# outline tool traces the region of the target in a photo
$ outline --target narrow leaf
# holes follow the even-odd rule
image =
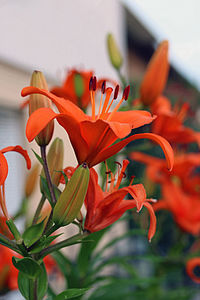
[[[85,292],[89,289],[87,288],[83,288],[81,289],[69,289],[56,296],[54,300],[60,300],[71,299],[82,295],[86,293]]]

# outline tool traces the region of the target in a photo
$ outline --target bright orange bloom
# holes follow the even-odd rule
[[[200,234],[200,199],[199,195],[191,194],[184,192],[182,188],[175,183],[171,182],[167,182],[162,185],[162,194],[163,200],[159,200],[154,207],[155,210],[166,209],[171,211],[177,224],[185,231],[190,233],[196,235]]]
[[[11,290],[17,289],[18,287],[17,281],[18,275],[18,271],[14,266],[12,263],[12,257],[17,254],[16,253],[8,248],[7,248],[4,246],[0,245],[0,291],[2,291],[7,288]]]
[[[121,172],[118,172],[118,178],[116,183],[114,186],[115,176],[110,172],[106,172],[108,177],[110,173],[110,186],[108,190],[108,180],[106,186],[106,190],[104,193],[98,183],[98,176],[96,172],[93,168],[90,171],[90,179],[87,193],[85,203],[87,211],[85,223],[84,228],[90,232],[93,232],[101,230],[112,224],[120,218],[126,210],[134,208],[139,212],[144,205],[147,208],[150,214],[150,226],[148,235],[149,241],[154,236],[156,228],[156,218],[152,207],[149,202],[155,201],[151,199],[146,199],[146,193],[144,188],[142,184],[131,185],[131,184],[127,187],[119,188],[121,181],[124,176],[126,167],[129,162],[126,160],[124,160]],[[132,196],[132,200],[124,200],[125,196],[129,194]]]
[[[182,107],[175,106],[172,110],[170,102],[166,97],[158,97],[151,107],[152,112],[158,116],[155,120],[152,125],[152,133],[158,134],[167,139],[170,143],[177,144],[188,144],[192,142],[197,142],[200,146],[200,133],[193,130],[184,126],[183,123],[185,119],[189,107],[187,103],[183,103]]]
[[[123,138],[130,134],[132,129],[151,123],[154,119],[148,111],[117,111],[121,104],[128,97],[129,87],[126,88],[121,99],[112,112],[109,112],[112,104],[116,99],[117,97],[119,86],[116,87],[112,100],[109,102],[112,92],[112,88],[105,89],[105,81],[102,85],[102,92],[99,110],[97,114],[95,114],[95,97],[96,81],[93,77],[92,86],[90,90],[92,106],[92,116],[87,115],[75,105],[71,102],[62,98],[57,97],[45,90],[43,90],[33,87],[27,87],[22,90],[22,96],[25,96],[36,93],[45,95],[51,99],[57,107],[60,113],[57,114],[50,109],[46,108],[39,109],[31,115],[27,123],[26,134],[29,141],[32,141],[39,132],[52,120],[56,118],[59,123],[67,132],[73,147],[79,164],[86,162],[90,168],[91,167],[105,160],[118,152],[130,142],[139,139],[148,138],[159,144],[162,148],[165,154],[167,160],[168,168],[171,169],[173,165],[173,150],[167,141],[161,137],[157,135],[149,133],[139,134],[131,136],[113,145],[112,144],[118,140]],[[105,94],[105,99],[103,104],[103,98]]]
[[[74,69],[73,69],[68,72],[66,79],[61,87],[57,86],[56,86],[50,91],[55,95],[71,101],[82,109],[88,108],[87,107],[90,101],[90,94],[88,88],[90,79],[94,72],[90,71],[81,71]]]
[[[155,101],[157,97],[161,95],[164,88],[166,84],[167,79],[169,70],[168,53],[168,41],[163,41],[158,47],[156,51],[154,53],[147,67],[147,69],[140,87],[140,101],[146,105],[150,105],[151,104]]]
[[[29,157],[27,151],[22,148],[22,147],[18,145],[16,146],[11,146],[4,148],[0,150],[0,205],[4,215],[7,219],[9,218],[5,200],[5,181],[7,177],[8,173],[8,166],[7,161],[4,155],[4,153],[11,151],[14,151],[20,153],[25,159],[27,164],[27,168],[30,169],[31,167],[31,162]]]
[[[191,193],[196,193],[200,185],[200,176],[194,172],[196,167],[200,166],[200,153],[192,153],[175,155],[175,159],[174,166],[172,171],[168,171],[165,167],[165,160],[158,158],[139,152],[134,152],[129,156],[134,160],[139,161],[147,165],[146,171],[147,177],[156,183],[164,183],[168,181],[174,182],[174,180],[178,180],[180,185],[186,192]]]
[[[200,164],[200,154],[192,153],[175,156],[175,163],[172,172],[168,172],[164,167],[164,160],[140,153],[135,152],[131,156],[133,159],[147,164],[146,174],[153,182],[160,183],[162,188],[162,200],[159,200],[154,206],[154,210],[166,209],[172,212],[176,222],[182,229],[195,235],[200,233],[200,175],[195,174],[195,170]]]

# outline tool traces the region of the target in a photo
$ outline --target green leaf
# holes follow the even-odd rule
[[[14,257],[12,257],[12,261],[14,266],[20,271],[24,273],[29,279],[34,279],[38,277],[41,273],[42,271],[41,267],[36,261],[29,257],[22,258],[22,259]]]
[[[66,278],[68,278],[70,274],[73,267],[73,265],[71,261],[65,256],[67,255],[63,255],[62,252],[58,251],[56,251],[51,254],[55,260],[60,270]]]
[[[44,163],[42,158],[32,149],[32,150],[35,155],[37,159],[42,165],[42,167]]]
[[[83,240],[86,241],[84,242],[90,241],[90,243],[83,243],[80,249],[78,259],[78,264],[80,272],[80,273],[84,274],[86,271],[90,266],[89,262],[93,252],[97,246],[103,236],[108,229],[107,228],[105,229],[91,234]]]
[[[33,225],[25,230],[25,231],[22,236],[24,241],[24,244],[28,247],[32,246],[41,236],[43,232],[44,228],[44,219],[43,221],[37,224]]]
[[[40,175],[41,183],[41,192],[48,200],[51,206],[53,207],[53,205],[50,192],[48,186],[46,178],[44,178],[44,177]]]
[[[54,300],[58,300],[71,299],[82,295],[89,289],[87,288],[77,289],[73,288],[75,289],[69,289],[56,296]]]
[[[46,294],[48,285],[47,276],[46,270],[44,265],[42,262],[41,268],[41,272],[39,276],[37,278],[37,284],[38,300],[44,299],[43,298],[45,294]],[[23,272],[19,272],[18,277],[18,286],[21,293],[24,297],[25,299],[29,300],[29,280],[30,280]]]
[[[62,174],[64,178],[66,186],[68,183],[68,178],[66,174],[65,175],[64,171],[61,171]]]
[[[37,253],[44,249],[46,247],[50,245],[52,241],[58,237],[59,236],[63,234],[62,232],[61,234],[60,234],[53,236],[47,236],[49,237],[44,236],[40,239],[39,243],[36,243],[38,244],[34,246],[30,251],[30,253],[35,254],[33,253]]]

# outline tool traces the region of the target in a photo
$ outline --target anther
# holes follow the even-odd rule
[[[93,75],[90,79],[89,84],[89,90],[91,91],[93,88]]]
[[[104,94],[106,89],[106,81],[104,80],[102,84],[101,90],[102,92],[102,94]]]
[[[118,84],[115,88],[114,95],[114,99],[117,99],[119,91],[119,86]]]
[[[95,75],[93,78],[93,83],[92,87],[93,91],[96,91],[97,82],[96,77]]]
[[[111,170],[107,171],[104,173],[107,175],[111,173]]]
[[[117,162],[119,161],[115,161],[115,165],[116,163],[121,169],[122,167],[121,163]]]
[[[124,100],[125,98],[125,101],[128,99],[130,90],[130,85],[129,85],[124,89],[123,96]]]

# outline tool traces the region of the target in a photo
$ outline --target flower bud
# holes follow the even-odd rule
[[[51,108],[52,107],[51,102],[51,100],[47,98],[47,97],[40,94],[32,94],[31,96],[30,94],[29,107],[29,115],[30,115],[36,110],[40,108],[45,107]],[[37,135],[36,139],[36,143],[37,141],[38,145],[43,146],[48,145],[52,137],[54,128],[54,121],[52,121]],[[38,71],[34,71],[31,80],[30,85],[39,88],[43,89],[48,90],[48,87],[44,76],[42,72]]]
[[[118,71],[121,67],[123,62],[123,59],[117,44],[116,43],[116,42],[113,35],[111,33],[107,35],[107,44],[109,57],[112,64],[114,68],[116,68]]]
[[[77,73],[74,74],[74,86],[76,94],[77,97],[80,98],[83,96],[84,90],[84,83],[83,78],[81,74],[77,72]]]
[[[89,178],[89,169],[85,162],[82,165],[77,168],[64,190],[60,196],[54,208],[53,215],[53,220],[56,224],[60,226],[64,226],[70,224],[78,215],[83,204],[86,194],[88,188]]]
[[[169,70],[168,53],[168,41],[163,41],[158,47],[151,58],[146,70],[143,80],[140,87],[140,98],[141,102],[145,105],[151,105],[157,98],[157,97],[161,95],[166,84],[167,79]]]
[[[64,150],[64,146],[63,141],[59,138],[55,138],[55,139],[51,145],[47,155],[47,162],[49,170],[49,171],[53,185],[58,186],[61,178],[62,174],[61,172],[63,168]],[[42,170],[41,175],[43,177],[45,177],[44,170]]]
[[[35,164],[29,172],[27,178],[26,177],[25,190],[25,194],[26,198],[30,197],[34,190],[35,189],[39,174],[39,165],[37,164]]]

